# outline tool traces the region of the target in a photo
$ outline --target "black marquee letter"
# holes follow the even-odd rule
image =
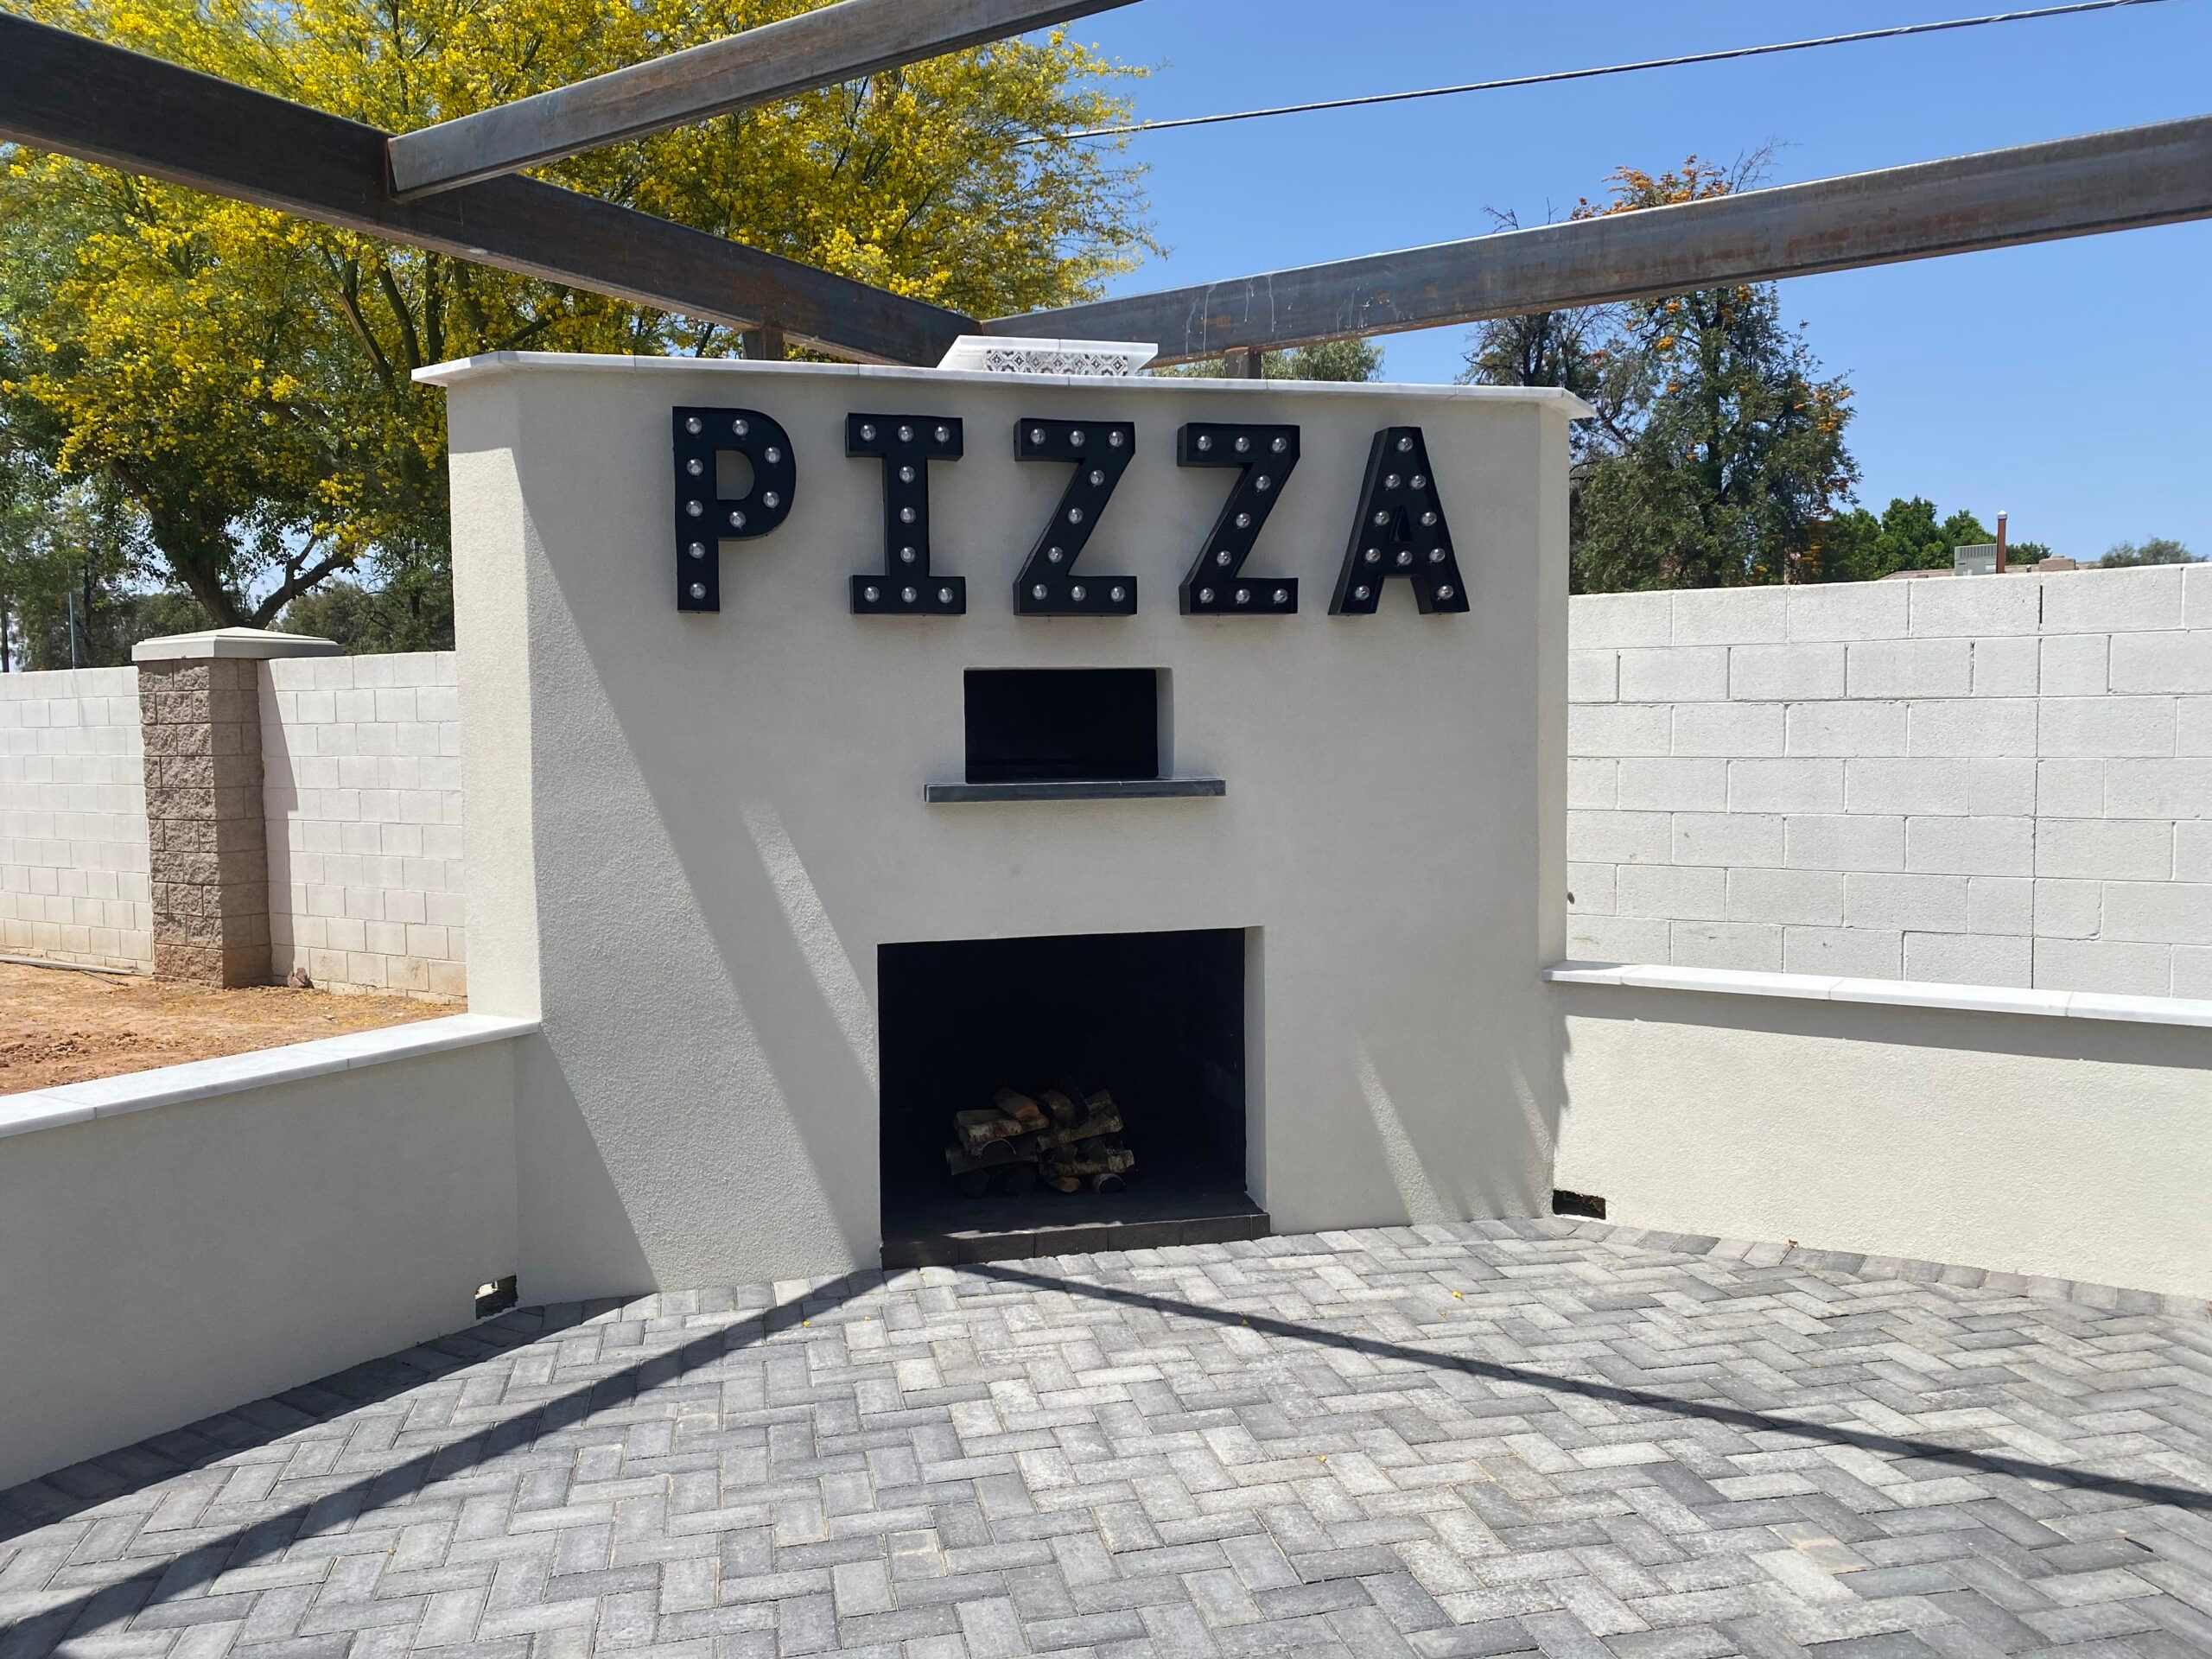
[[[1020,461],[1062,461],[1075,463],[1075,473],[1022,567],[1014,586],[1014,613],[1026,615],[1129,615],[1137,610],[1137,588],[1134,576],[1073,576],[1072,569],[1133,455],[1135,430],[1130,423],[1032,419],[1016,424],[1014,453]]]
[[[791,511],[796,480],[795,461],[787,433],[773,418],[751,410],[678,406],[671,411],[674,446],[677,597],[679,611],[716,612],[720,609],[719,541],[766,536],[783,524]],[[717,497],[716,457],[724,450],[744,454],[753,467],[753,486],[743,498]]]
[[[1423,614],[1466,612],[1470,607],[1420,427],[1394,427],[1376,434],[1345,559],[1331,607],[1332,614],[1372,614],[1376,611],[1385,580],[1398,576],[1410,577],[1419,610]]]
[[[1193,423],[1180,428],[1177,442],[1177,463],[1184,467],[1240,467],[1243,471],[1179,589],[1182,614],[1274,615],[1294,613],[1297,609],[1297,580],[1243,575],[1243,568],[1300,455],[1298,426]]]
[[[956,615],[966,611],[964,578],[931,575],[928,467],[931,461],[958,460],[963,450],[963,425],[958,418],[912,415],[850,414],[847,420],[846,454],[853,457],[879,457],[882,460],[885,538],[882,574],[851,577],[851,611],[857,615]]]

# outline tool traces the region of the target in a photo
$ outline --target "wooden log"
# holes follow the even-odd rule
[[[990,1109],[973,1109],[955,1113],[954,1129],[959,1145],[972,1156],[981,1157],[995,1143],[1014,1140],[1025,1134],[1028,1128],[1021,1121],[1001,1110]]]
[[[1044,1160],[1043,1168],[1046,1176],[1088,1178],[1103,1174],[1121,1175],[1135,1167],[1135,1155],[1124,1147],[1110,1147],[1057,1153]]]
[[[1039,1103],[1049,1116],[1053,1123],[1063,1128],[1071,1127],[1081,1122],[1086,1115],[1076,1098],[1067,1092],[1058,1089],[1048,1089],[1039,1092]]]
[[[1015,1119],[1026,1132],[1045,1128],[1047,1122],[1046,1114],[1035,1099],[1017,1090],[1001,1087],[994,1096],[994,1105],[1001,1112]]]

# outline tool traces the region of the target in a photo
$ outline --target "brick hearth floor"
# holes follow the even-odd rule
[[[751,1659],[845,1649],[899,1659],[1000,1659],[1008,1655],[1500,1654],[1538,1650],[1559,1659],[1821,1653],[1838,1659],[2039,1653],[2139,1659],[2212,1652],[2212,1322],[2155,1297],[1551,1221],[1382,1230],[659,1296],[628,1305],[526,1310],[0,1495],[0,1659],[49,1652],[126,1656],[574,1659],[592,1651]]]

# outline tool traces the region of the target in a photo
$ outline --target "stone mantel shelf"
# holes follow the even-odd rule
[[[1021,781],[989,783],[938,782],[925,785],[924,800],[933,804],[1088,800],[1217,798],[1226,795],[1226,780],[1217,777],[1181,777],[1163,779]]]

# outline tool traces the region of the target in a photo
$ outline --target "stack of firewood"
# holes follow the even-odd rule
[[[1016,1195],[1033,1190],[1039,1182],[1060,1193],[1120,1192],[1135,1163],[1135,1155],[1120,1141],[1123,1120],[1111,1095],[1103,1088],[1044,1089],[1033,1096],[1001,1087],[990,1107],[954,1113],[954,1142],[944,1154],[956,1185],[965,1197],[980,1198],[991,1192]]]

